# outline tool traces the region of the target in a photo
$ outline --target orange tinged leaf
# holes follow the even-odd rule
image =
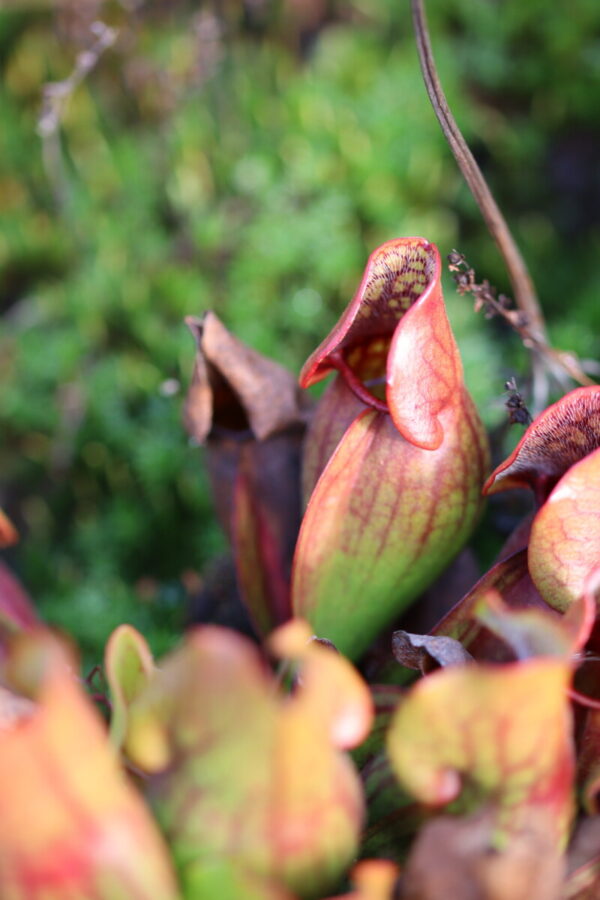
[[[277,656],[301,663],[301,690],[296,700],[298,706],[302,705],[307,719],[314,718],[316,729],[327,728],[332,745],[341,749],[349,749],[358,745],[367,737],[373,720],[374,711],[370,692],[366,684],[349,661],[334,650],[311,639],[308,625],[300,620],[293,620],[275,632],[270,641],[271,647]]]
[[[18,532],[10,520],[0,508],[0,548],[6,548],[16,543],[19,539]]]
[[[394,900],[396,886],[400,873],[399,867],[393,862],[385,859],[365,859],[358,863],[351,872],[351,878],[354,888],[351,892],[328,900]]]
[[[532,527],[528,555],[529,569],[534,583],[546,601],[558,610],[566,610],[573,601],[584,593],[587,579],[593,571],[600,567],[600,448],[573,465],[560,480],[536,516]]]
[[[61,650],[48,644],[49,638],[24,636],[15,648],[17,659],[8,658],[8,671],[32,685],[39,680],[29,701],[20,700],[21,708],[14,714],[15,696],[6,691],[0,700],[2,708],[2,734],[0,738],[0,882],[5,900],[64,900],[68,897],[95,897],[104,900],[126,896],[141,898],[175,898],[179,896],[164,844],[148,811],[126,779],[109,744],[102,723],[77,684]]]

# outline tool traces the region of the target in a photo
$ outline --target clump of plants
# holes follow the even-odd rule
[[[192,626],[169,657],[156,662],[140,632],[124,623],[109,637],[102,666],[82,680],[75,648],[40,622],[28,598],[7,569],[0,569],[0,883],[6,900],[81,898],[274,898],[354,898],[358,900],[477,898],[516,900],[590,899],[600,894],[600,702],[598,602],[600,587],[600,386],[590,383],[579,361],[550,347],[532,286],[499,212],[481,189],[478,170],[459,143],[453,146],[507,263],[516,303],[497,295],[456,250],[448,258],[460,292],[473,294],[476,308],[508,320],[532,354],[534,403],[546,407],[532,418],[514,380],[507,384],[508,416],[526,429],[510,456],[492,468],[487,436],[463,380],[460,353],[445,312],[439,249],[424,237],[397,238],[372,251],[353,299],[296,379],[286,369],[241,343],[212,312],[187,320],[198,347],[185,410],[187,430],[205,450],[218,516],[229,538],[241,599],[254,626],[254,639],[215,625]],[[512,488],[531,492],[535,509],[519,523],[490,569],[453,603],[446,579],[466,567],[457,556],[478,528],[484,498]],[[415,21],[430,94],[447,122],[420,8],[414,0]],[[551,384],[566,385],[568,377],[584,383],[548,406],[544,398]],[[18,538],[9,520],[0,513],[0,543],[6,547]],[[329,375],[334,377],[316,403],[306,390]]]
[[[108,709],[108,731],[78,675],[72,649],[42,626],[7,572],[2,602],[0,789],[0,879],[5,897],[321,897],[391,898],[396,897],[592,897],[600,887],[600,836],[597,813],[600,771],[597,599],[600,558],[597,517],[600,456],[600,386],[579,387],[534,419],[511,456],[490,474],[487,438],[463,381],[460,355],[445,313],[438,250],[424,238],[400,238],[373,251],[354,299],[301,372],[302,387],[335,373],[315,407],[287,371],[239,342],[212,313],[189,323],[199,346],[186,409],[188,429],[206,445],[214,494],[235,558],[240,593],[256,629],[257,641],[215,625],[193,627],[173,654],[156,664],[141,633],[124,624],[108,640],[102,672],[108,686],[94,697]],[[447,567],[476,526],[484,494],[518,487],[533,491],[537,512],[522,522],[493,567],[424,636],[401,628],[376,641]],[[3,543],[16,539],[8,520],[2,520]]]

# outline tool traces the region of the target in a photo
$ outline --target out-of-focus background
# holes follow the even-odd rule
[[[244,340],[295,370],[328,330],[352,295],[370,249],[393,236],[420,234],[437,243],[444,255],[456,246],[501,290],[509,290],[503,268],[439,131],[422,85],[406,2],[395,0],[65,0],[59,3],[0,1],[0,501],[23,532],[22,543],[9,557],[46,617],[75,635],[89,658],[98,658],[106,635],[123,619],[139,626],[159,653],[172,642],[207,565],[225,546],[213,520],[200,450],[191,446],[181,424],[181,404],[191,372],[194,347],[181,319],[211,307]],[[555,344],[586,357],[600,357],[600,5],[597,0],[476,0],[428,0],[432,39],[449,101],[514,230],[532,270]],[[503,418],[503,381],[526,366],[522,347],[501,325],[477,317],[448,279],[445,292],[471,387],[489,426]]]

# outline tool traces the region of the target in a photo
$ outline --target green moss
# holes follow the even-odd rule
[[[333,20],[305,35],[274,14],[245,24],[230,5],[227,21],[211,31],[208,14],[181,2],[128,19],[123,6],[110,10],[122,36],[75,93],[64,117],[57,165],[44,158],[36,128],[43,83],[66,77],[88,36],[83,26],[35,8],[0,15],[0,195],[4,212],[0,226],[0,375],[0,467],[4,500],[26,535],[15,561],[46,616],[64,626],[97,658],[109,627],[123,619],[142,625],[156,648],[181,628],[182,572],[201,569],[223,543],[212,518],[201,458],[182,430],[179,410],[192,365],[193,345],[180,321],[211,306],[244,339],[295,369],[328,330],[354,290],[369,250],[389,237],[421,233],[437,243],[444,255],[455,245],[464,250],[481,275],[507,290],[503,268],[445,146],[421,84],[406,7],[390,0],[332,4]],[[506,1],[499,16],[490,4],[429,2],[435,51],[449,98],[522,243],[538,285],[557,345],[591,356],[598,356],[598,183],[594,179],[600,118],[591,71],[598,72],[594,38],[600,18],[597,0],[576,0],[577,16],[540,2]],[[470,387],[488,425],[500,419],[502,383],[522,362],[515,339],[471,314],[469,300],[448,297]],[[140,601],[139,581],[156,584],[156,602]],[[180,392],[166,398],[160,387],[169,378],[180,382]]]

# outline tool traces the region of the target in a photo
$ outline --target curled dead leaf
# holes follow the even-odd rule
[[[471,655],[460,642],[450,637],[431,635],[414,635],[404,631],[395,631],[392,637],[392,648],[395,658],[401,665],[418,670],[424,674],[441,667],[466,664],[474,661]]]

